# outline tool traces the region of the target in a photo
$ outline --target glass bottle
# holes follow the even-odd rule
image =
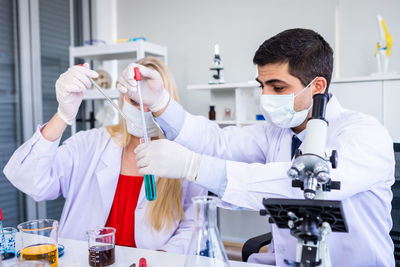
[[[229,263],[217,226],[217,213],[216,211],[218,198],[211,196],[199,196],[191,198],[195,205],[196,211],[196,226],[189,245],[184,266],[186,267],[199,266],[222,267],[230,267]]]
[[[211,105],[210,104],[209,116],[209,120],[215,120],[216,118],[215,106]]]

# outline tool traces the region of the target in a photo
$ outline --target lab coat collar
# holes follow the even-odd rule
[[[113,201],[118,181],[121,165],[122,147],[120,146],[112,140],[110,135],[108,140],[105,140],[106,144],[100,158],[96,171],[96,176],[99,187],[100,192],[103,203],[105,214],[109,214]]]
[[[107,139],[108,143],[105,148],[100,159],[99,164],[97,168],[96,175],[100,190],[101,195],[103,202],[104,212],[108,215],[111,209],[114,198],[120,172],[121,168],[122,154],[123,148],[112,140],[111,135],[108,141]],[[143,184],[140,191],[137,204],[137,208],[143,208],[146,203],[144,184]]]
[[[139,194],[137,205],[137,208],[141,209],[142,208],[143,208],[146,203],[145,193],[144,180]]]
[[[331,93],[329,93],[329,102],[327,103],[326,112],[326,118],[328,122],[335,120],[340,114],[342,111],[343,113],[343,108],[335,96]]]

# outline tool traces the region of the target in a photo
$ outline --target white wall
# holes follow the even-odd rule
[[[376,19],[376,15],[379,14],[383,17],[390,33],[394,39],[392,50],[392,55],[389,65],[389,72],[400,72],[400,0],[340,0],[339,14],[340,32],[339,38],[340,60],[340,77],[366,76],[377,71],[376,64],[376,60],[374,56],[376,45],[379,40],[379,33]]]
[[[252,60],[255,51],[263,41],[285,29],[296,27],[312,28],[321,33],[332,45],[334,41],[334,30],[335,0],[305,0],[301,1],[285,0],[250,0],[204,0],[200,1],[188,0],[172,0],[166,1],[148,0],[144,1],[130,0],[120,0],[118,4],[118,38],[145,36],[148,41],[167,46],[169,50],[169,65],[176,79],[182,103],[186,109],[192,113],[206,115],[208,111],[209,99],[209,92],[188,92],[185,87],[189,84],[207,83],[210,78],[209,68],[213,57],[213,43],[219,43],[225,67],[224,75],[227,82],[241,82],[249,80],[254,80],[255,70]]]

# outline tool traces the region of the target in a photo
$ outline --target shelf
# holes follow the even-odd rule
[[[233,90],[237,88],[247,88],[251,89],[259,86],[259,83],[255,81],[248,81],[250,82],[240,83],[235,83],[215,84],[206,84],[192,85],[188,85],[187,88],[189,90]]]
[[[250,120],[248,121],[238,121],[237,123],[241,125],[246,125],[257,124],[261,124],[265,123],[265,120]]]
[[[98,100],[105,99],[105,97],[95,88],[91,89],[88,89],[84,95],[83,100]],[[120,93],[118,90],[114,89],[104,89],[103,91],[112,99],[118,99],[120,94]]]
[[[237,122],[233,120],[218,120],[214,122],[218,123],[216,124],[223,125],[236,125]]]
[[[243,125],[260,124],[265,123],[265,120],[254,120],[244,121],[226,120],[217,120],[216,123],[220,125]]]
[[[400,80],[400,74],[396,73],[384,73],[382,74],[374,74],[369,76],[359,77],[355,77],[341,78],[333,79],[331,83],[333,84],[338,83],[342,83],[361,82],[380,81],[391,80]]]
[[[167,53],[167,48],[163,46],[158,45],[141,40],[135,42],[131,42],[111,44],[100,45],[94,46],[89,46],[69,47],[70,57],[76,58],[80,58],[90,60],[101,60],[99,61],[116,60],[133,58],[137,58],[139,51],[143,51],[144,56],[161,56],[166,57]]]

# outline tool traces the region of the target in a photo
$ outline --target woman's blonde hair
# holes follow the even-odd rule
[[[159,178],[156,182],[156,192],[157,196],[156,200],[148,203],[147,212],[150,225],[156,230],[159,231],[163,230],[166,231],[170,229],[178,223],[184,218],[184,213],[182,205],[182,181],[179,179],[173,179]],[[138,61],[136,63],[155,70],[160,73],[166,90],[167,90],[173,99],[179,101],[175,82],[173,77],[166,65],[155,57],[148,57]],[[124,147],[130,143],[132,136],[128,133],[125,119],[120,118],[120,120],[118,124],[106,127],[107,130],[115,141]],[[121,95],[119,99],[119,106],[123,107],[123,95]],[[159,138],[164,138],[160,130]]]

